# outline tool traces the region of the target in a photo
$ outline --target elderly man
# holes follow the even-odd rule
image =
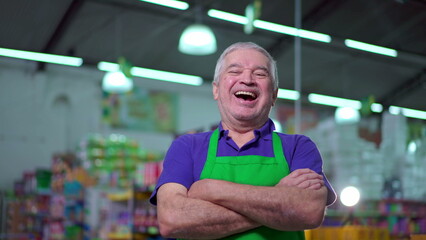
[[[277,98],[278,84],[275,62],[267,51],[253,43],[235,43],[226,49],[219,58],[215,71],[213,86],[213,95],[218,104],[221,116],[220,126],[211,132],[184,135],[176,139],[170,147],[165,159],[163,172],[150,201],[158,206],[158,218],[161,234],[166,237],[196,239],[304,239],[303,230],[317,227],[322,223],[326,206],[334,202],[336,195],[322,171],[322,159],[314,143],[306,136],[282,134],[274,132],[274,126],[268,115]]]

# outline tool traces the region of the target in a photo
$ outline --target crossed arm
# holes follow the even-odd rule
[[[286,176],[275,186],[267,187],[247,185],[218,180],[206,179],[195,182],[189,190],[177,183],[168,183],[161,186],[157,193],[158,205],[158,217],[161,234],[166,237],[201,239],[209,239],[220,238],[255,228],[263,225],[280,230],[293,231],[314,228],[322,223],[326,201],[327,191],[323,181],[322,176],[309,169],[299,169]]]

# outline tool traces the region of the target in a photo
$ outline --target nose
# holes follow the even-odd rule
[[[241,79],[240,81],[245,84],[247,85],[251,85],[255,83],[253,74],[251,70],[249,69],[244,69],[242,76],[241,74]]]

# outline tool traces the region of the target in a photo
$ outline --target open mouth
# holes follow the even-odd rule
[[[234,95],[238,98],[248,101],[252,101],[256,99],[257,97],[257,95],[255,93],[246,91],[237,91]]]

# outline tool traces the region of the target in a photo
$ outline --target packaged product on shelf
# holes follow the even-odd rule
[[[47,231],[45,234],[44,239],[53,240],[60,240],[65,238],[65,230],[63,221],[57,220],[52,220],[54,221],[49,221]]]
[[[62,219],[64,218],[65,206],[66,200],[64,195],[54,195],[51,197],[50,208],[50,216],[57,219]]]
[[[90,135],[80,146],[80,151],[79,156],[83,157],[83,165],[88,172],[97,179],[97,186],[102,186],[116,188],[131,188],[137,182],[138,187],[144,184],[142,178],[146,178],[147,184],[154,185],[159,176],[158,172],[161,167],[153,166],[148,167],[149,172],[141,172],[138,168],[143,164],[147,162],[157,162],[162,159],[160,154],[151,153],[140,148],[138,142],[123,135],[117,134],[112,134],[104,138],[100,135]]]
[[[112,239],[110,238],[130,239],[134,237],[135,231],[148,233],[152,236],[158,236],[157,218],[156,209],[148,203],[149,192],[156,183],[160,174],[162,167],[162,154],[151,152],[145,149],[142,149],[136,141],[120,134],[114,134],[104,137],[101,135],[97,134],[88,136],[80,145],[79,151],[77,154],[81,160],[81,165],[90,176],[96,178],[96,183],[94,187],[86,188],[86,192],[90,193],[86,197],[87,204],[85,210],[87,214],[86,219],[88,222],[88,234],[93,238]],[[143,199],[134,197],[143,190]]]
[[[43,191],[51,192],[50,191],[51,187],[51,181],[52,173],[50,169],[46,169],[40,168],[36,170],[35,175],[37,186],[36,184],[36,189],[38,192]]]

